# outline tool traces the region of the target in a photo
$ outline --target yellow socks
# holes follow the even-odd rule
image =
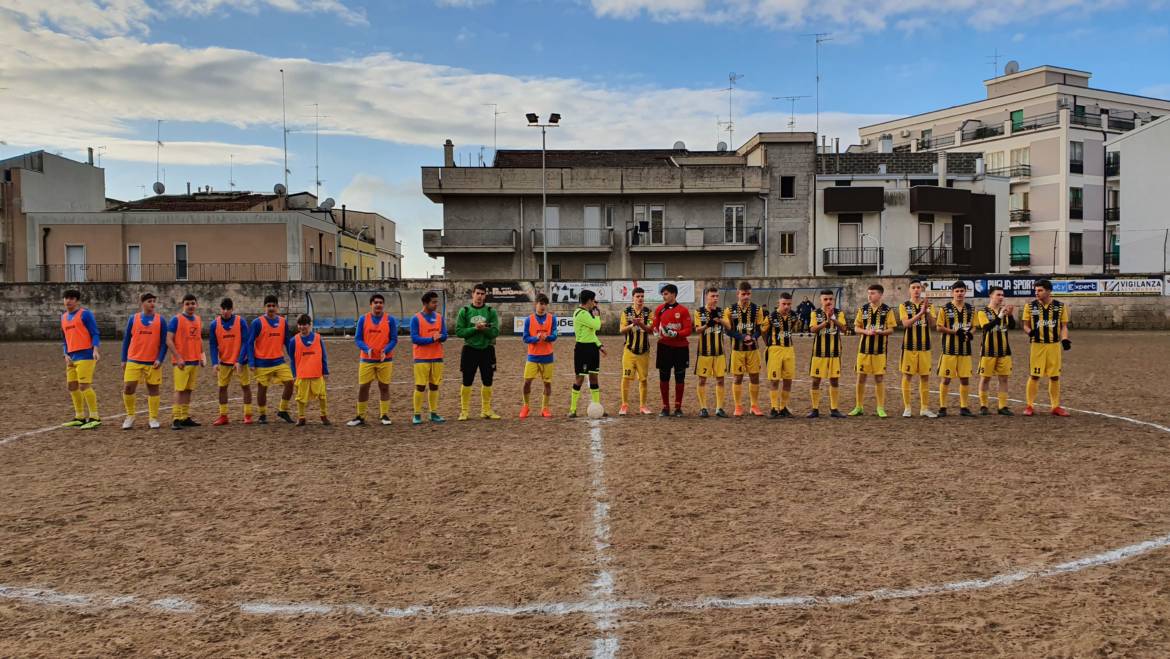
[[[425,396],[425,392],[417,390],[417,387],[413,394],[413,413],[416,415],[421,415]]]
[[[998,405],[1000,409],[1008,407],[1008,396],[1007,392],[1003,391],[999,391],[997,394]]]
[[[759,395],[760,385],[757,383],[749,383],[749,401],[751,406],[758,408],[759,406]]]
[[[428,404],[430,412],[434,413],[438,413],[439,397],[439,389],[429,389]]]
[[[279,402],[278,410],[282,412],[289,412],[290,400],[281,399],[280,404]]]
[[[570,413],[575,414],[577,410],[580,394],[580,387],[574,386],[571,391]]]
[[[466,416],[469,412],[472,395],[472,388],[469,386],[461,386],[460,393],[460,410],[462,415]],[[435,406],[432,405],[432,412]]]
[[[222,416],[227,415],[229,411],[229,406],[225,403],[220,403],[218,407],[219,414]]]
[[[172,407],[172,418],[175,420],[181,421],[187,418],[187,414],[186,410],[188,406],[181,404],[176,403]]]
[[[740,407],[742,398],[742,383],[733,383],[731,387],[732,391],[732,396],[733,402],[736,407]]]
[[[1053,408],[1060,407],[1060,385],[1059,380],[1054,379],[1050,379],[1048,387],[1050,399],[1050,403]]]
[[[979,401],[981,407],[989,407],[989,395],[988,391],[980,389],[979,392]]]
[[[88,417],[92,419],[99,419],[100,415],[98,409],[98,404],[96,391],[91,387],[83,391],[82,395],[89,412]]]
[[[492,411],[491,401],[492,402],[492,386],[481,386],[481,414],[487,414]]]
[[[620,401],[622,405],[628,405],[628,393],[629,379],[623,377],[620,381]]]
[[[875,393],[876,405],[878,409],[884,409],[885,405],[886,390],[884,381],[882,382],[875,382]]]
[[[328,417],[328,409],[327,396],[323,393],[319,399],[320,413],[320,417]]]
[[[1026,386],[1026,403],[1027,407],[1033,407],[1039,390],[1039,380],[1034,378],[1028,378]]]
[[[780,409],[779,404],[779,391],[775,389],[770,389],[769,394],[771,409]]]
[[[725,395],[725,385],[717,382],[715,390],[715,398],[716,408],[722,408]]]
[[[267,415],[268,409],[267,405],[259,405],[258,407],[258,411],[259,415],[263,415],[261,416]]]
[[[71,401],[74,409],[75,417],[79,419],[84,418],[85,414],[84,405],[84,398],[80,390],[70,390]]]
[[[298,418],[305,418],[308,405],[308,401],[297,400],[296,404],[297,408]]]
[[[645,407],[646,403],[647,396],[648,390],[648,384],[646,380],[639,380],[639,403],[640,407]]]
[[[699,403],[700,409],[707,409],[707,384],[700,384],[695,387]]]
[[[123,397],[124,406],[127,416],[134,416],[136,413],[136,396],[133,394],[125,394],[124,392]]]
[[[860,408],[864,406],[865,385],[861,382],[857,382],[855,389],[855,406]]]
[[[780,393],[781,409],[786,409],[789,404],[791,392],[788,390],[781,389]]]
[[[959,387],[960,403],[960,408],[967,408],[969,399],[969,392],[970,388],[969,384],[964,384],[960,383]]]
[[[912,405],[912,391],[910,377],[903,376],[901,383],[901,390],[904,408],[909,409]]]
[[[839,410],[839,386],[830,385],[829,391],[830,405],[830,410]]]
[[[356,408],[356,416],[359,418],[365,419],[367,414],[368,406],[368,401],[358,401]]]
[[[390,407],[390,403],[387,399],[386,401],[379,401],[379,412],[380,416],[389,416]]]
[[[921,378],[919,384],[919,390],[918,388],[920,409],[924,410],[929,408],[929,382],[928,378]]]
[[[815,388],[810,391],[811,398],[812,410],[819,410],[822,395],[820,388]]]
[[[150,419],[158,419],[161,406],[161,396],[157,395],[152,396],[148,395],[148,411]],[[245,406],[246,413],[250,413],[247,411],[250,406]]]
[[[590,392],[590,397],[592,402],[596,403],[600,403],[600,391],[599,387],[591,387]]]
[[[940,381],[939,388],[939,407],[943,408],[947,407],[947,401],[949,394],[949,384],[944,382]]]

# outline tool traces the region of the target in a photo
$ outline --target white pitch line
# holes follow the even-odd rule
[[[590,447],[592,474],[594,563],[597,569],[597,577],[590,586],[590,601],[602,606],[594,615],[594,625],[603,636],[594,640],[592,655],[594,659],[614,659],[619,651],[620,642],[615,632],[617,612],[613,607],[615,588],[614,577],[609,569],[610,559],[608,551],[610,546],[609,505],[604,470],[605,455],[601,423],[597,420],[590,420]]]

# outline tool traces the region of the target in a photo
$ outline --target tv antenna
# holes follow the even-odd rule
[[[107,150],[107,146],[99,146],[96,148],[97,154],[97,165],[100,169],[101,165],[101,161],[102,153]]]
[[[993,77],[996,77],[1000,75],[1000,70],[999,63],[1000,59],[1006,56],[999,53],[997,48],[995,48],[992,54],[985,56],[985,60],[993,66]]]
[[[773,100],[785,100],[790,102],[790,118],[788,124],[790,132],[794,132],[795,126],[795,105],[797,100],[810,97],[806,95],[797,95],[795,96],[783,96],[773,97]]]
[[[729,83],[729,87],[720,91],[726,91],[728,94],[729,110],[728,121],[723,123],[729,135],[728,142],[732,145],[734,142],[733,136],[734,130],[734,125],[732,108],[733,94],[736,82],[746,76],[731,71],[728,76]]]
[[[288,190],[288,176],[290,172],[288,168],[288,130],[287,125],[286,102],[285,71],[282,67],[280,70],[282,93],[282,131],[283,145],[284,189]]]
[[[320,118],[328,118],[328,116],[323,116],[319,114],[319,103],[312,104],[315,110],[314,114],[315,122],[314,128],[315,150],[315,175],[316,197],[320,199],[320,188],[323,182],[320,178],[319,159],[319,122]]]
[[[229,190],[233,192],[235,187],[234,174],[234,154],[229,154]]]
[[[820,54],[821,44],[825,42],[833,40],[829,33],[807,33],[802,36],[809,36],[814,37],[816,46],[815,67],[816,65],[816,117],[815,130],[818,143],[820,138],[819,120],[820,106],[820,91],[821,81]]]
[[[497,127],[498,117],[507,113],[498,111],[498,104],[494,103],[484,103],[483,106],[492,107],[493,123],[493,159],[497,150]]]
[[[158,119],[156,123],[156,182],[161,181],[160,174],[160,159],[161,149],[164,145],[161,139],[161,124],[164,120]]]

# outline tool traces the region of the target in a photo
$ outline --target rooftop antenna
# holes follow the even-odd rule
[[[313,106],[315,110],[314,116],[315,120],[315,127],[314,131],[315,141],[315,176],[316,196],[320,199],[320,187],[323,182],[320,178],[319,161],[319,122],[320,118],[327,118],[327,116],[323,116],[319,114],[319,104],[314,102]]]
[[[815,59],[816,73],[816,116],[815,131],[818,136],[820,135],[819,123],[821,74],[820,65],[820,49],[822,43],[833,40],[829,33],[807,33],[802,36],[810,36],[814,37],[816,46],[816,55]]]
[[[161,148],[165,145],[161,140],[161,124],[164,120],[158,119],[156,123],[156,181],[160,181],[160,158]]]
[[[773,97],[773,100],[786,100],[790,102],[790,118],[788,124],[790,132],[794,132],[795,126],[795,105],[797,100],[807,98],[807,95],[800,95],[798,96],[785,96]]]
[[[729,112],[728,119],[724,124],[729,135],[729,143],[734,144],[733,134],[734,132],[734,127],[732,107],[733,94],[736,82],[745,76],[731,71],[728,76],[729,82],[729,87],[722,91],[728,91]]]
[[[493,159],[497,150],[497,127],[498,117],[507,113],[498,111],[498,104],[494,103],[485,103],[481,105],[492,107],[493,109]]]
[[[1000,68],[998,63],[1003,56],[998,51],[996,47],[992,54],[985,56],[985,60],[993,66],[993,77],[996,77],[1000,75]]]
[[[229,190],[233,192],[235,187],[234,174],[234,154],[229,154]]]
[[[288,149],[288,144],[287,140],[288,136],[285,96],[285,73],[283,68],[280,69],[282,90],[282,131],[283,145],[284,187],[287,192],[288,186],[288,178],[289,172],[287,159]]]
[[[103,151],[107,150],[107,146],[98,146],[97,149],[98,167],[101,168],[101,159]]]

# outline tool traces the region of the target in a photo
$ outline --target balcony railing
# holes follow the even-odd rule
[[[1030,209],[1015,209],[1010,211],[1010,222],[1019,222],[1023,223],[1030,222]]]
[[[1105,208],[1105,217],[1106,221],[1111,222],[1120,222],[1120,215],[1121,211],[1120,207],[1114,207],[1112,208]]]
[[[1115,118],[1110,115],[1108,122],[1108,128],[1113,130],[1126,131],[1133,130],[1135,127],[1135,119]]]
[[[543,249],[546,243],[544,236],[548,236],[547,245],[550,250],[555,248],[560,249],[609,250],[613,249],[613,229],[604,228],[588,229],[550,229],[546,231],[542,229],[532,229],[530,233],[532,249]]]
[[[918,141],[918,150],[923,151],[948,147],[955,145],[955,140],[953,132],[948,134],[943,134],[926,138],[920,138]]]
[[[1031,261],[1030,253],[1012,253],[1010,256],[1010,265],[1014,267],[1030,266]]]
[[[666,227],[651,228],[648,232],[638,231],[636,227],[629,229],[627,238],[630,248],[641,251],[656,251],[718,249],[727,251],[759,249],[761,240],[761,228],[757,226],[748,226],[738,225],[730,228],[723,224],[708,226]]]
[[[842,268],[846,267],[877,268],[882,260],[884,252],[882,248],[874,247],[852,247],[848,248],[824,248],[823,253],[823,268]]]
[[[1027,118],[1012,124],[1012,132],[1015,133],[1041,129],[1058,125],[1060,121],[1060,116],[1058,112]]]
[[[1083,207],[1071,207],[1069,210],[1069,215],[1070,219],[1083,219]]]
[[[1121,160],[1119,152],[1112,152],[1107,155],[1105,165],[1105,170],[1106,176],[1119,176],[1120,172]]]
[[[345,281],[355,279],[352,270],[337,266],[317,263],[164,263],[160,264],[90,264],[78,265],[56,264],[36,266],[29,269],[29,281],[56,282],[92,282],[103,283],[126,282],[198,281],[219,282],[268,281]]]
[[[977,140],[980,140],[1003,135],[1005,129],[1001,123],[997,125],[986,125],[967,129],[962,132],[962,140],[964,143]]]
[[[1093,128],[1101,128],[1101,116],[1098,114],[1081,114],[1083,115],[1073,114],[1069,116],[1071,125]]]
[[[1084,164],[1083,160],[1069,160],[1069,169],[1070,173],[1077,174],[1082,174],[1084,170]]]
[[[424,251],[431,253],[458,252],[507,252],[516,250],[518,232],[512,229],[423,229]]]
[[[910,249],[910,264],[912,268],[929,268],[951,266],[955,265],[953,248],[945,247],[915,247]]]
[[[987,174],[993,176],[1016,178],[1029,178],[1031,174],[1030,164],[1018,164],[989,170]]]

